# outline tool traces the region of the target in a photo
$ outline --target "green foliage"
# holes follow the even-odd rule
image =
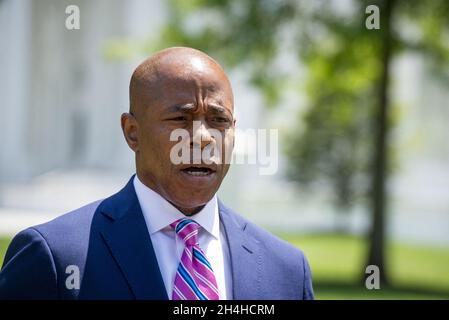
[[[297,10],[295,1],[253,1],[249,0],[233,1],[198,1],[188,2],[171,0],[169,22],[161,33],[159,40],[155,47],[159,49],[169,46],[187,46],[196,48],[209,53],[228,67],[244,66],[248,73],[249,82],[261,89],[269,106],[275,105],[279,98],[281,91],[281,83],[285,77],[274,67],[273,62],[278,52],[279,40],[279,34],[282,28],[288,21],[292,21]]]

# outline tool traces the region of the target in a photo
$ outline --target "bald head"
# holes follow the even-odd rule
[[[154,54],[139,65],[135,70],[131,78],[129,90],[130,102],[130,112],[134,114],[138,117],[144,110],[161,99],[163,95],[169,93],[175,89],[181,84],[187,85],[189,82],[198,86],[202,84],[203,90],[223,90],[226,97],[233,107],[233,95],[230,82],[223,69],[216,61],[206,54],[196,49],[184,47],[172,47],[158,52]]]

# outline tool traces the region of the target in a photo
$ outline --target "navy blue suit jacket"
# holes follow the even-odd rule
[[[161,300],[168,299],[150,237],[131,179],[123,189],[114,195],[104,200],[95,202],[59,217],[47,223],[26,229],[14,237],[7,251],[0,275],[0,299],[144,299]],[[249,222],[226,207],[219,200],[219,215],[227,236],[231,262],[233,295],[233,299],[313,299],[313,293],[310,269],[304,254],[298,249]]]

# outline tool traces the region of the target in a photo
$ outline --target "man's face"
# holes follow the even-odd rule
[[[207,64],[202,65],[200,60],[199,65],[184,69],[174,68],[170,75],[152,84],[152,89],[143,91],[139,98],[143,107],[141,113],[137,116],[137,135],[138,145],[136,151],[137,170],[139,177],[144,183],[187,214],[194,213],[211,199],[218,189],[229,168],[229,159],[224,159],[224,148],[232,148],[234,141],[234,134],[233,99],[230,85],[222,72]],[[190,137],[188,164],[174,164],[171,155],[172,148],[180,141],[170,141],[170,136],[175,129],[187,130]],[[192,157],[192,151],[194,147],[201,151],[216,144],[221,153],[221,163],[205,164],[204,159],[199,163],[194,164]],[[217,132],[222,138],[217,140]]]

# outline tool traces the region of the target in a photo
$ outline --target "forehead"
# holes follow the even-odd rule
[[[153,82],[146,95],[151,99],[151,104],[154,104],[156,108],[150,108],[154,111],[161,111],[174,105],[187,104],[206,104],[210,103],[221,106],[233,112],[233,96],[231,87],[228,80],[219,73],[206,70],[191,72],[181,69],[176,73],[172,73],[163,77],[159,77],[158,80]]]

